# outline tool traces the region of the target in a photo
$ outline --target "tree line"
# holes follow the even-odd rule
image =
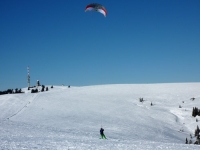
[[[20,89],[16,88],[17,89],[8,89],[4,91],[0,91],[0,95],[11,94],[12,94],[25,93]]]
[[[40,92],[48,91],[49,90],[47,86],[46,88],[45,85],[42,85],[42,88]],[[31,89],[31,93],[38,93],[39,92],[38,88],[33,88],[35,89]],[[30,87],[27,89],[30,90]],[[53,86],[50,87],[53,88]]]

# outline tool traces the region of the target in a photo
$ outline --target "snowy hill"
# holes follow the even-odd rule
[[[96,150],[107,149],[176,149],[199,149],[199,146],[184,144],[186,137],[190,140],[190,134],[194,135],[194,131],[200,123],[196,122],[196,118],[192,117],[192,111],[193,107],[200,107],[200,83],[172,83],[168,84],[130,84],[102,85],[79,87],[73,87],[69,88],[64,86],[55,86],[52,90],[49,85],[49,91],[36,93],[32,93],[25,88],[21,89],[26,93],[22,94],[0,95],[0,149],[58,149],[62,150],[67,149],[86,149],[84,150],[92,149]],[[108,139],[104,140],[99,139],[99,130],[101,126],[105,129],[105,134]],[[144,102],[139,102],[139,98],[144,98]],[[194,97],[194,102],[190,99]],[[154,105],[151,106],[151,101]],[[193,137],[193,142],[196,140]]]

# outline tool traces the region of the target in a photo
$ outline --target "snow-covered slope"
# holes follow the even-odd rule
[[[193,107],[200,107],[200,83],[172,83],[170,84],[128,84],[102,85],[79,87],[73,87],[55,86],[52,90],[49,85],[49,91],[36,93],[30,93],[27,88],[23,89],[24,94],[12,94],[0,96],[0,148],[3,149],[79,149],[166,149],[199,149],[199,146],[189,145],[184,144],[186,137],[190,139],[190,134],[194,134],[194,131],[199,124],[194,117],[191,116]],[[99,130],[101,126],[105,129],[105,134],[109,140],[99,140]],[[144,98],[144,103],[139,102],[140,97]],[[194,97],[195,101],[189,100]],[[183,108],[178,108],[180,104]],[[151,101],[154,105],[151,106]]]

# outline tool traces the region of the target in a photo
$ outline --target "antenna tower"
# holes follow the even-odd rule
[[[30,87],[30,74],[29,65],[27,68],[28,78],[27,82],[28,80],[28,87]]]

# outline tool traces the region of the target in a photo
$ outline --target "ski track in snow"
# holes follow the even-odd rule
[[[32,102],[37,96],[37,94],[34,94],[33,97],[34,98],[32,98],[20,109],[15,113],[9,117],[6,118],[9,119],[10,119],[18,114],[30,105]]]

